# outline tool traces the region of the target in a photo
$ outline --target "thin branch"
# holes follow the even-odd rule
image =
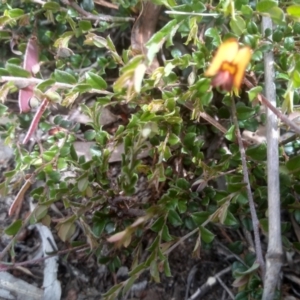
[[[221,279],[219,275],[218,277],[217,275],[215,276],[217,280],[219,283],[228,294],[230,297],[230,298],[234,300],[235,298],[233,294],[227,286]]]
[[[94,4],[95,3],[102,6],[118,10],[119,8],[120,7],[116,4],[111,3],[103,0],[94,0]]]
[[[198,226],[197,228],[196,228],[184,236],[182,237],[175,243],[162,254],[167,255],[170,253],[180,244],[191,236],[198,232],[199,230]]]
[[[22,143],[22,144],[26,144],[28,142],[32,135],[36,130],[38,126],[40,120],[44,112],[48,106],[49,104],[49,100],[46,98],[45,98],[39,107],[35,114],[30,126],[24,139]]]
[[[21,227],[17,233],[17,234],[12,237],[12,238],[2,251],[0,253],[0,262],[3,258],[7,253],[11,247],[13,247],[14,244],[16,240],[26,227],[27,226],[29,221],[36,211],[36,209],[34,209],[34,211],[30,213],[27,217],[23,222]]]
[[[199,111],[199,116],[204,119],[219,130],[224,134],[226,134],[228,130],[224,127],[217,121],[212,117],[205,112]],[[189,109],[189,110],[193,111],[194,109],[193,103],[189,101],[186,101],[183,105]]]
[[[210,16],[215,17],[220,15],[221,14],[213,13],[199,13],[189,12],[173,11],[165,11],[166,14],[177,15],[194,16]]]
[[[46,2],[41,0],[31,0],[32,2],[37,4],[44,5],[48,2]]]
[[[296,133],[300,134],[300,128],[296,123],[291,120],[285,115],[280,112],[268,99],[269,98],[262,95],[263,94],[258,94],[257,99],[269,109],[284,123],[294,130]],[[250,88],[250,89],[254,87],[254,86],[248,79],[244,78],[244,82],[247,87]]]
[[[218,277],[219,278],[223,275],[229,273],[231,270],[231,266],[230,266],[225,269],[221,271],[214,276],[208,278],[206,282],[199,288],[197,290],[193,295],[189,297],[189,300],[199,299],[199,296],[204,296],[204,294],[208,292],[218,281]]]
[[[237,118],[237,114],[235,102],[232,96],[232,116],[236,130],[236,134],[238,142],[240,152],[241,156],[242,166],[244,179],[244,183],[246,183],[247,194],[248,198],[253,227],[254,234],[255,246],[257,260],[260,265],[264,279],[265,271],[265,265],[263,257],[260,238],[259,229],[259,221],[256,213],[254,200],[252,195],[250,183],[248,170],[247,165],[245,149],[244,148]]]
[[[0,82],[6,82],[8,81],[13,82],[17,85],[19,83],[27,83],[28,85],[32,84],[36,84],[37,85],[41,83],[45,82],[45,79],[31,78],[20,77],[6,76],[1,76],[0,78]],[[67,83],[56,82],[52,84],[52,87],[60,89],[72,89],[76,87],[76,85],[72,85]],[[92,93],[99,93],[109,95],[113,94],[110,92],[105,90],[91,89],[87,92]]]
[[[282,264],[282,257],[281,222],[280,212],[279,169],[279,163],[278,144],[279,142],[278,117],[291,127],[298,133],[300,133],[294,127],[298,128],[295,123],[289,120],[286,116],[276,113],[279,111],[275,108],[276,104],[276,93],[274,81],[275,76],[274,65],[274,59],[273,52],[271,51],[264,54],[265,90],[266,98],[261,95],[262,102],[271,104],[273,106],[268,106],[267,115],[267,151],[268,191],[269,231],[268,250],[266,255],[267,265],[266,275],[264,281],[263,300],[269,300],[274,299],[276,288],[280,279],[280,272]],[[262,24],[263,35],[266,29],[273,31],[272,30],[273,26],[271,18],[267,17],[263,17]],[[275,110],[271,108],[274,106]]]
[[[55,253],[51,253],[46,256],[35,259],[28,260],[23,262],[19,262],[11,264],[12,263],[0,263],[0,272],[9,270],[14,269],[17,267],[30,265],[35,264],[37,264],[57,255],[69,253],[73,251],[82,250],[90,250],[90,247],[87,247],[86,243],[85,245],[81,245],[73,248],[69,248],[64,250],[55,251]]]
[[[74,9],[81,15],[84,16],[81,18],[86,19],[98,21],[115,22],[130,22],[135,21],[135,18],[127,17],[117,17],[100,14],[95,15],[90,13],[86,11],[75,2],[71,0],[61,0],[62,3],[68,6],[70,6]]]

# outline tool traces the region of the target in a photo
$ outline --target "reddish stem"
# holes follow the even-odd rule
[[[44,112],[48,106],[49,104],[49,100],[46,98],[45,98],[39,107],[33,119],[25,137],[22,143],[22,144],[26,144],[29,140],[37,128],[40,120]]]

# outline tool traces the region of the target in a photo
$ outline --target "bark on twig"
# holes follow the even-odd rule
[[[19,83],[36,84],[36,85],[41,83],[45,82],[46,79],[30,78],[23,77],[5,76],[1,76],[0,78],[0,82],[14,82],[17,87]],[[56,82],[51,85],[52,88],[61,89],[72,89],[77,86],[75,85],[60,82]],[[90,93],[99,93],[103,94],[110,95],[113,93],[105,90],[91,89],[87,92]]]
[[[263,94],[258,94],[257,97],[259,101],[263,104],[272,112],[284,123],[292,129],[298,134],[300,134],[300,127],[293,121],[283,114],[275,107],[276,103],[276,101],[274,105],[268,99],[269,98],[262,95]],[[244,78],[244,82],[247,87],[251,89],[251,88],[255,87],[254,86],[248,79]]]
[[[249,203],[250,211],[252,220],[254,236],[255,245],[256,259],[259,264],[264,278],[265,270],[265,263],[263,257],[260,238],[259,229],[259,221],[256,212],[255,205],[252,194],[251,189],[248,170],[247,166],[246,155],[241,135],[239,128],[237,117],[236,104],[235,106],[234,98],[232,98],[232,116],[236,130],[236,134],[241,155],[242,166],[244,179],[244,183],[246,183],[247,195]]]
[[[280,207],[279,178],[279,168],[278,145],[279,140],[278,121],[276,112],[270,110],[268,105],[267,116],[267,156],[268,178],[268,197],[269,219],[269,231],[269,236],[268,249],[266,257],[266,274],[264,284],[263,300],[269,300],[274,299],[276,289],[279,279],[282,262],[282,251],[281,230]],[[274,82],[274,61],[273,52],[266,52],[264,56],[265,86],[265,91],[266,97],[275,108],[276,103],[276,94]],[[272,20],[268,17],[263,17],[262,24],[262,30],[264,34],[266,29],[272,30]],[[263,100],[264,96],[260,98]]]
[[[219,281],[218,279],[223,275],[229,273],[231,270],[231,266],[229,266],[215,275],[216,276],[209,277],[205,283],[199,288],[196,291],[192,296],[187,299],[190,300],[199,299],[199,296],[204,296],[208,291],[212,289],[215,284]]]
[[[84,19],[94,20],[96,21],[115,22],[130,22],[135,20],[134,18],[128,17],[117,17],[101,14],[99,14],[95,15],[86,11],[81,7],[74,1],[70,0],[61,0],[62,3],[68,6],[70,6],[74,9],[80,14],[82,15]]]

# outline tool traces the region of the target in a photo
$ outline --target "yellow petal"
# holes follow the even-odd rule
[[[240,87],[244,76],[245,70],[251,59],[252,52],[251,51],[250,47],[244,47],[239,50],[235,58],[234,57],[233,65],[234,63],[237,67],[237,70],[235,75],[234,76],[234,88],[235,86],[238,90]]]
[[[221,44],[218,49],[216,54],[213,59],[211,64],[207,71],[205,72],[205,76],[215,76],[219,70],[220,70],[223,63],[226,62],[232,62],[235,58],[237,56],[239,47],[238,42],[236,39],[230,38]]]

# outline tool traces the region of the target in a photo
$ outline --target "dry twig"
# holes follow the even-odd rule
[[[229,273],[231,270],[231,266],[230,266],[225,269],[221,271],[214,276],[213,277],[209,277],[205,283],[199,288],[197,290],[188,300],[200,299],[199,298],[199,296],[203,296],[206,293],[218,282],[218,278],[219,278],[223,275]]]
[[[119,9],[119,6],[116,4],[111,3],[104,0],[94,0],[94,4],[95,3],[99,5],[113,9],[117,9],[115,10]]]
[[[235,106],[234,98],[232,98],[232,116],[236,130],[236,134],[241,155],[242,166],[244,179],[244,183],[246,183],[246,187],[249,204],[253,227],[255,244],[256,257],[262,271],[263,277],[264,279],[265,269],[265,265],[263,257],[260,238],[259,229],[259,221],[256,213],[254,200],[252,195],[250,183],[248,170],[247,166],[246,155],[242,140],[241,134],[239,128],[237,117],[236,104]]]
[[[135,18],[127,17],[117,17],[101,14],[94,15],[86,11],[78,5],[75,1],[70,0],[61,0],[62,3],[68,6],[70,6],[74,9],[81,15],[83,16],[83,19],[95,20],[96,21],[115,22],[131,22],[135,20]]]

